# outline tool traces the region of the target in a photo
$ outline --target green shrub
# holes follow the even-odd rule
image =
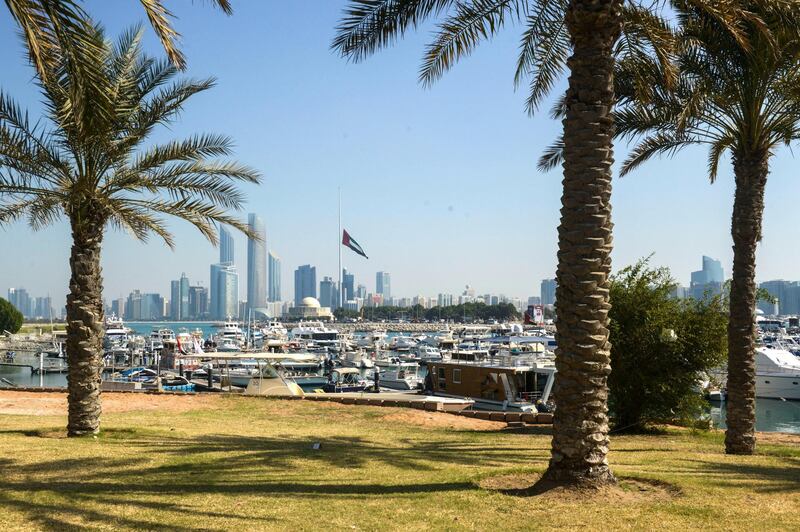
[[[23,316],[11,303],[0,297],[0,334],[3,331],[14,333],[18,332],[23,322]]]
[[[611,284],[611,360],[612,372],[609,378],[609,405],[611,417],[618,429],[639,428],[650,422],[676,422],[686,424],[696,419],[703,405],[702,398],[698,390],[698,383],[705,372],[723,363],[727,354],[726,332],[727,316],[722,298],[712,297],[702,300],[688,299],[678,300],[669,296],[676,286],[667,268],[649,268],[649,259],[644,259],[613,276]]]

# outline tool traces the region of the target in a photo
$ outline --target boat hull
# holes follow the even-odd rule
[[[800,400],[800,374],[794,375],[780,375],[756,374],[756,396],[763,398],[771,398],[791,400]]]

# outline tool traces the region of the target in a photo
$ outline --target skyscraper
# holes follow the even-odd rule
[[[177,321],[181,319],[180,314],[180,281],[178,280],[171,281],[170,302],[170,319]],[[126,308],[126,314],[135,316],[140,315],[140,311],[136,310],[130,310],[135,307]],[[136,290],[137,300],[140,301],[141,296]],[[131,300],[129,296],[129,301]]]
[[[354,276],[352,273],[348,273],[347,269],[345,267],[342,274],[342,287],[344,294],[344,301],[352,301],[355,297],[355,287]]]
[[[302,299],[306,297],[317,297],[316,280],[316,268],[309,265],[302,265],[295,270],[295,285],[294,289],[295,293],[295,306],[300,306]]]
[[[219,230],[220,242],[220,263],[234,263],[234,243],[232,235],[226,227],[220,226]]]
[[[171,282],[170,307],[170,318],[177,321],[189,318],[189,280],[185,273],[182,273],[181,278]]]
[[[189,306],[188,319],[198,319],[206,317],[208,313],[208,290],[202,286],[191,286],[189,289]]]
[[[545,279],[541,281],[540,289],[541,299],[543,305],[554,305],[556,300],[556,288],[557,286],[556,279]]]
[[[390,272],[377,272],[376,277],[376,294],[379,294],[383,296],[383,300],[387,301],[391,299],[391,287]]]
[[[31,298],[28,292],[25,288],[10,288],[8,291],[8,301],[25,317],[30,317],[32,313],[31,302]]]
[[[229,317],[238,317],[239,313],[238,302],[238,274],[234,265],[230,263],[224,264],[212,264],[210,270],[210,300],[209,313],[212,319],[223,320]]]
[[[268,273],[269,277],[268,282],[268,302],[276,302],[281,301],[281,259],[276,255],[270,251],[268,255]]]
[[[690,292],[692,297],[696,299],[702,299],[707,291],[713,295],[721,294],[724,281],[724,273],[720,261],[711,258],[703,255],[702,260],[702,269],[691,273],[691,277]]]
[[[338,300],[339,298],[336,283],[332,278],[326,276],[320,283],[319,299],[321,307],[330,307],[331,309],[335,309],[339,307]]]
[[[185,273],[182,273],[180,280],[180,319],[184,320],[189,317],[189,280]]]
[[[263,309],[266,307],[267,291],[267,261],[266,238],[265,226],[263,221],[258,215],[251,213],[248,217],[248,226],[251,231],[260,237],[260,241],[252,238],[248,238],[247,301],[248,309]]]

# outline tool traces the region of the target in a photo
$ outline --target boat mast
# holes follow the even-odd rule
[[[338,260],[338,278],[339,304],[340,308],[344,308],[344,292],[342,284],[342,236],[341,213],[341,188],[338,186],[338,231],[337,238]]]

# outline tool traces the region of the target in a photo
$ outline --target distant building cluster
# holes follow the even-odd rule
[[[42,297],[32,297],[25,288],[9,288],[7,294],[7,300],[22,314],[25,319],[39,319],[44,320],[61,318],[61,311],[57,315],[54,311],[52,299],[49,295]]]

